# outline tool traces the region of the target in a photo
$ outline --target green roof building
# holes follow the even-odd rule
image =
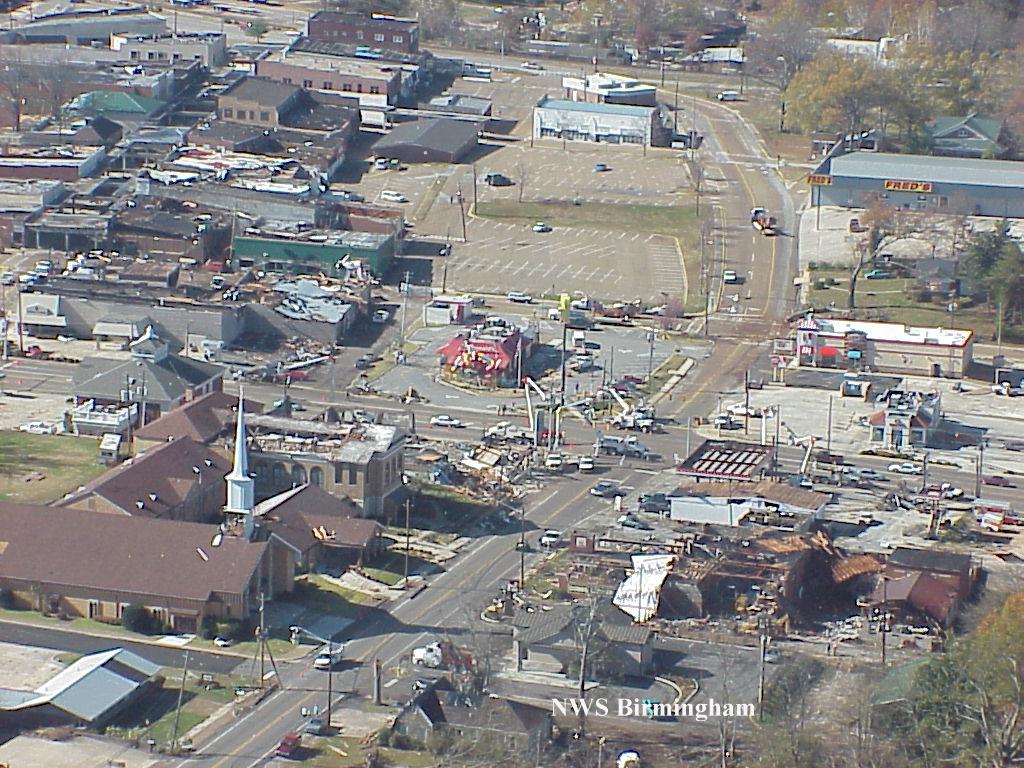
[[[375,276],[382,277],[389,269],[395,254],[395,237],[390,234],[344,231],[326,233],[312,232],[293,237],[271,234],[234,237],[234,256],[239,266],[292,274],[324,274],[332,276],[344,276],[345,271],[338,263],[344,260],[361,260]]]
[[[939,116],[926,129],[933,146],[933,150],[936,155],[975,158],[1001,158],[1006,149],[1000,142],[1003,126],[1001,121],[973,113],[964,117],[956,116]]]
[[[116,116],[132,116],[136,118],[148,117],[157,113],[165,106],[165,102],[157,99],[123,91],[112,91],[98,90],[81,94],[66,105],[66,112],[72,115],[93,117],[100,115],[116,120]]]

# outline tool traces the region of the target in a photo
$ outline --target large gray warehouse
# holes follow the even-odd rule
[[[866,151],[838,152],[826,157],[809,177],[811,188],[811,203],[844,207],[864,207],[877,198],[899,208],[1013,218],[1024,217],[1024,162],[880,153]]]

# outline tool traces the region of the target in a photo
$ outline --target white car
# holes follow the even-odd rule
[[[545,460],[545,466],[547,469],[556,470],[561,469],[564,463],[563,457],[559,454],[549,454]]]
[[[530,61],[526,61],[521,64],[521,68],[525,70],[538,72],[540,71],[544,71],[545,68],[541,65],[535,62]]]
[[[547,233],[552,231],[552,227],[544,222],[537,222],[532,226],[532,231],[536,233]]]
[[[529,304],[533,303],[533,297],[526,293],[518,291],[511,291],[507,293],[506,297],[509,302],[516,303],[522,303]]]
[[[911,462],[906,462],[902,463],[896,463],[888,465],[888,471],[900,474],[917,475],[922,474],[923,470],[922,466]]]
[[[881,481],[885,479],[884,475],[873,469],[869,468],[856,468],[856,475],[865,480],[877,481]]]
[[[216,647],[225,648],[229,647],[235,644],[233,639],[225,637],[218,636],[213,639],[213,643]]]
[[[407,197],[397,191],[389,190],[383,190],[380,194],[380,199],[384,201],[399,203],[408,203],[409,201]]]
[[[56,427],[50,424],[38,421],[24,424],[19,426],[19,431],[27,433],[40,435],[56,433]]]
[[[463,426],[461,421],[447,414],[440,414],[431,418],[429,422],[431,426],[447,427],[452,428],[458,428]]]
[[[552,547],[557,545],[561,540],[562,536],[560,532],[556,530],[546,530],[541,536],[539,542],[540,546],[545,547]]]
[[[595,463],[593,457],[589,456],[580,456],[578,463],[578,468],[580,472],[592,472],[595,468]]]
[[[752,406],[748,407],[743,403],[737,403],[728,406],[727,410],[730,415],[742,417],[747,416],[758,418],[763,417],[763,410]]]
[[[723,270],[723,275],[722,279],[724,283],[729,284],[734,284],[738,282],[738,276],[735,270],[729,269]]]
[[[373,313],[372,321],[377,324],[383,324],[387,323],[390,317],[390,313],[386,310],[378,310]]]

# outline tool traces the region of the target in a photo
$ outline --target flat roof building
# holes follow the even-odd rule
[[[824,159],[810,176],[812,205],[831,205],[843,207],[865,207],[876,200],[901,209],[943,212],[985,216],[1019,218],[1024,217],[1024,162],[970,158],[879,153],[865,151],[843,152],[840,147]]]
[[[418,52],[419,36],[418,20],[375,13],[371,14],[321,10],[307,20],[307,35],[311,40],[327,42],[340,42],[387,50],[395,50],[408,53]]]
[[[256,61],[256,76],[309,89],[340,93],[357,98],[362,107],[382,107],[396,104],[399,95],[402,77],[401,67],[366,59],[361,59],[293,49],[286,49]]]
[[[588,141],[600,143],[668,146],[671,142],[671,133],[662,122],[659,111],[656,107],[605,103],[578,102],[544,96],[535,107],[533,117],[533,137]]]
[[[809,316],[799,322],[796,331],[797,358],[799,365],[854,370],[866,370],[961,378],[973,360],[973,330],[918,327],[901,324]]]
[[[656,88],[653,84],[642,83],[636,79],[610,73],[596,73],[582,77],[562,77],[562,85],[567,99],[578,102],[588,102],[647,106],[656,107]]]
[[[476,122],[447,118],[425,119],[398,125],[390,133],[378,140],[374,147],[375,156],[397,159],[407,163],[428,162],[457,163],[476,147],[480,128]]]

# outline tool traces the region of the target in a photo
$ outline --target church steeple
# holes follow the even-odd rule
[[[255,530],[255,523],[253,514],[254,504],[254,479],[249,475],[244,416],[244,398],[240,387],[234,447],[234,461],[232,470],[226,477],[227,495],[225,513],[243,516],[244,534],[251,541]]]

